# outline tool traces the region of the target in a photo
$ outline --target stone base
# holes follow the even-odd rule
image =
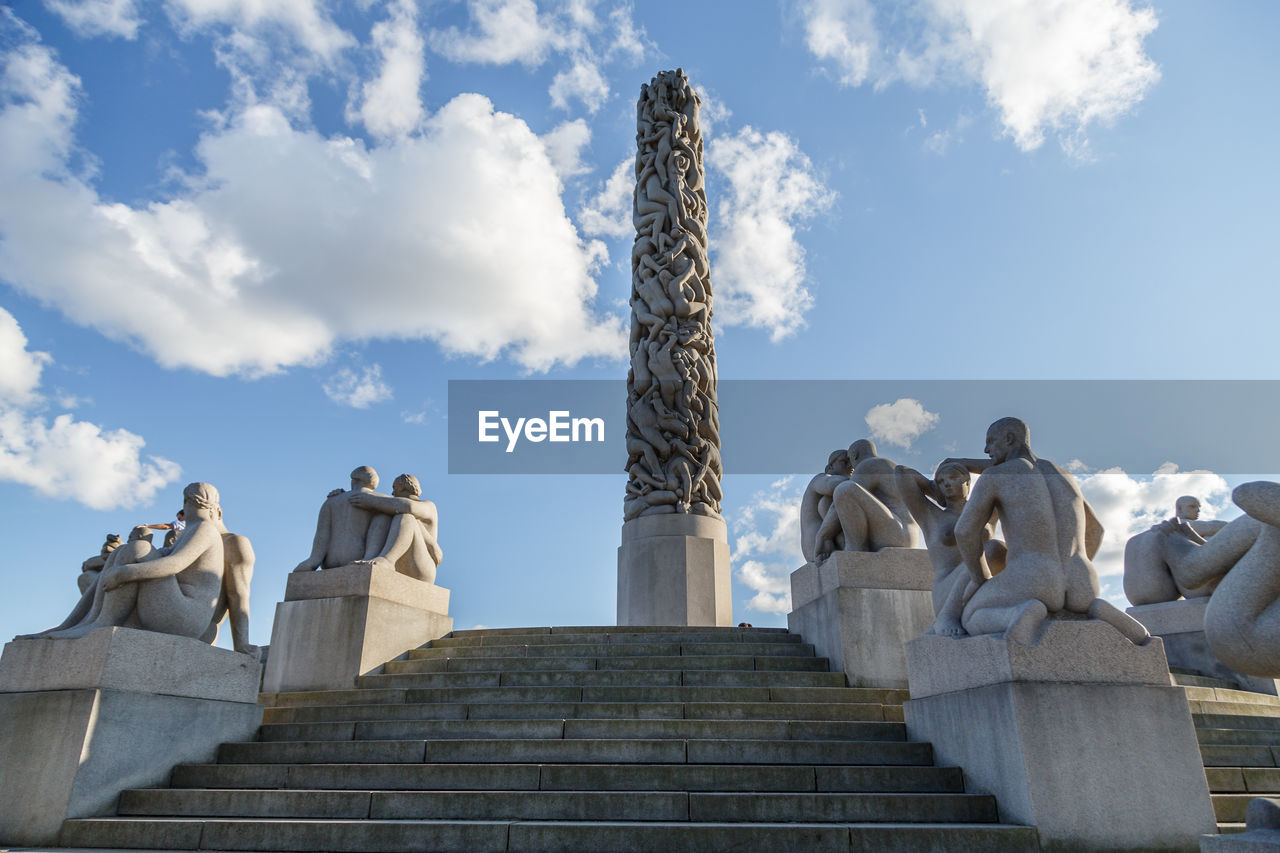
[[[1141,648],[1130,645],[1114,628],[1095,620],[1052,621],[1036,646],[1021,646],[996,635],[968,638],[922,637],[906,645],[912,697],[904,706],[909,739],[932,742],[936,763],[963,767],[967,791],[995,795],[1002,821],[1036,826],[1043,851],[1196,851],[1202,834],[1215,831],[1216,825],[1191,716],[1182,690],[1171,686],[1159,639]]]
[[[251,740],[261,722],[262,710],[256,703],[261,667],[253,658],[187,638],[125,628],[102,628],[79,640],[16,640],[7,644],[0,659],[0,844],[54,845],[63,820],[110,813],[121,790],[163,784],[175,764],[212,761],[221,742]]]
[[[1201,853],[1280,853],[1280,800],[1273,798],[1255,798],[1249,802],[1246,814],[1246,832],[1233,834],[1206,836],[1201,839],[1200,848]]]
[[[843,671],[850,686],[906,689],[908,685],[904,643],[922,634],[934,621],[931,592],[934,573],[926,551],[917,549],[888,549],[876,553],[838,551],[820,564],[808,563],[791,574],[792,610],[788,615],[788,628],[815,646],[816,654],[829,659],[833,671]]]
[[[1195,671],[1203,675],[1232,682],[1243,690],[1272,695],[1280,695],[1277,680],[1246,675],[1229,668],[1219,660],[1209,647],[1203,631],[1205,613],[1209,598],[1195,598],[1127,608],[1126,612],[1142,623],[1152,635],[1162,637],[1169,666]]]
[[[667,514],[637,518],[624,523],[618,555],[618,597],[617,618],[619,626],[733,626],[730,577],[730,559],[725,522],[721,519],[689,514]]]
[[[402,575],[389,568],[363,564],[289,575],[284,602],[277,605],[262,691],[266,693],[353,688],[359,676],[370,673],[383,664],[452,631],[453,624],[448,612],[449,590]]]

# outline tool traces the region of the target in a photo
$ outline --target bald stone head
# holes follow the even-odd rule
[[[1195,496],[1187,495],[1177,498],[1175,505],[1175,511],[1177,518],[1189,521],[1198,520],[1201,507],[1199,500]]]
[[[379,483],[379,479],[375,470],[369,466],[360,466],[351,471],[350,477],[352,489],[367,488],[371,490],[376,489]]]
[[[859,439],[851,444],[848,450],[848,454],[852,465],[856,467],[860,462],[878,456],[875,444],[869,439]]]
[[[1006,417],[993,422],[987,429],[985,451],[995,464],[1000,464],[1023,453],[1030,453],[1029,427],[1023,420],[1013,417]]]

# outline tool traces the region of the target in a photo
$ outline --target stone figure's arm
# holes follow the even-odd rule
[[[169,554],[118,567],[109,576],[101,578],[105,590],[110,590],[126,584],[158,579],[177,575],[193,565],[209,548],[215,536],[220,542],[221,535],[213,524],[205,522],[196,530],[195,534],[186,538],[182,545]]]
[[[82,571],[101,570],[105,565],[109,555],[105,555],[98,554],[86,560],[82,564]]]
[[[907,466],[899,465],[895,467],[895,478],[899,492],[910,513],[917,523],[924,527],[927,522],[931,522],[930,505],[925,495],[933,493],[932,484],[921,473]]]
[[[415,509],[424,502],[403,498],[361,492],[353,495],[350,500],[351,504],[357,508],[374,511],[389,515],[395,515],[407,513],[417,516]]]
[[[1098,551],[1102,542],[1105,531],[1094,510],[1086,499],[1083,503],[1085,519],[1085,549],[1087,558],[1092,560]]]
[[[331,509],[327,498],[319,512],[313,545],[310,555],[292,570],[298,572],[315,570],[322,565],[331,536]]]
[[[974,582],[980,584],[991,578],[992,574],[986,560],[984,545],[986,527],[996,508],[997,502],[996,487],[980,477],[975,484],[969,499],[956,524],[954,532],[958,548]]]
[[[971,474],[980,474],[992,466],[992,461],[988,459],[964,458],[957,458],[947,457],[938,467],[951,463],[962,465],[969,470]]]

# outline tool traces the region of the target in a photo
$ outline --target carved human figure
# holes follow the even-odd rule
[[[848,454],[854,470],[848,480],[837,485],[833,491],[831,505],[816,536],[815,556],[818,561],[824,560],[838,548],[848,551],[878,551],[888,547],[916,547],[919,543],[919,529],[898,492],[894,462],[877,454],[874,443],[867,439],[860,439],[849,446]],[[837,546],[838,536],[843,536],[843,545]]]
[[[932,601],[936,620],[927,633],[946,635],[962,634],[961,617],[969,574],[955,536],[955,528],[968,501],[971,479],[969,470],[961,463],[945,462],[939,465],[932,481],[914,469],[899,464],[895,470],[899,491],[911,514],[920,527],[935,575],[932,590]],[[984,529],[984,553],[993,576],[1003,570],[1006,557],[1004,543],[991,538],[995,523],[989,522]]]
[[[374,494],[379,481],[376,471],[368,466],[359,466],[350,473],[351,491],[336,490],[329,495],[320,509],[311,554],[292,571],[297,572],[344,566],[364,558],[369,528],[374,516],[374,511],[357,506],[353,502],[355,495]]]
[[[801,549],[806,561],[811,562],[815,559],[818,532],[831,505],[832,495],[836,486],[847,480],[852,473],[852,466],[847,449],[841,448],[830,453],[824,472],[814,476],[806,488],[802,499],[800,513],[801,537]]]
[[[1070,474],[1031,451],[1028,425],[1016,418],[1003,418],[993,423],[987,430],[985,450],[991,460],[951,459],[980,475],[955,526],[955,537],[974,586],[961,615],[962,628],[970,635],[1002,633],[1015,642],[1032,644],[1049,613],[1065,612],[1105,620],[1137,644],[1146,642],[1150,635],[1137,621],[1099,597],[1099,584],[1091,560],[1101,544],[1103,528]],[[1005,570],[993,576],[984,550],[984,530],[998,513],[1008,552]]]
[[[388,566],[405,575],[434,584],[437,568],[444,555],[438,543],[438,517],[435,503],[421,498],[421,487],[417,478],[408,474],[402,474],[394,480],[392,497],[363,492],[352,496],[351,505],[376,513],[369,527],[364,559],[357,562]]]
[[[81,573],[77,579],[77,584],[82,595],[96,579],[105,565],[110,554],[122,545],[120,534],[112,533],[107,535],[99,554],[89,558],[82,563]]]
[[[216,520],[220,511],[217,489],[207,483],[191,483],[184,489],[184,507],[188,525],[170,553],[160,550],[150,551],[134,562],[124,562],[129,556],[150,548],[149,536],[131,536],[132,542],[113,553],[102,573],[63,625],[30,637],[79,638],[100,627],[123,626],[198,638],[207,630],[221,591],[224,560],[222,535]]]
[[[220,507],[215,521],[222,536],[224,559],[224,571],[219,598],[209,625],[201,639],[211,644],[216,641],[219,627],[224,617],[229,619],[233,647],[235,651],[257,657],[261,656],[261,647],[249,643],[250,590],[255,562],[255,554],[248,537],[227,531]]]
[[[1225,526],[1225,521],[1199,521],[1201,505],[1195,496],[1183,496],[1176,499],[1174,516],[1130,538],[1126,544],[1124,556],[1124,590],[1129,601],[1136,606],[1173,601],[1180,597],[1199,598],[1211,595],[1216,585],[1214,580],[1198,586],[1191,585],[1178,569],[1166,561],[1164,540],[1170,536],[1194,546],[1202,545]]]

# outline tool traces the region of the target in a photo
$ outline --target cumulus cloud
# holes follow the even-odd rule
[[[337,403],[360,409],[364,409],[375,403],[383,402],[392,398],[393,394],[392,388],[382,380],[380,365],[374,364],[365,367],[358,373],[350,368],[342,368],[322,384],[322,389],[328,398]]]
[[[562,43],[562,37],[548,16],[540,15],[535,0],[468,0],[467,5],[471,27],[465,31],[456,27],[431,31],[430,42],[433,49],[452,61],[497,64],[519,62],[532,67],[541,64],[552,49]]]
[[[635,184],[635,156],[628,156],[620,161],[602,187],[586,201],[578,216],[580,226],[585,234],[621,238],[634,235],[632,216],[633,196]]]
[[[745,607],[763,613],[786,614],[791,610],[789,574],[805,562],[800,549],[800,529],[799,508],[802,494],[789,476],[774,482],[765,490],[755,493],[733,522],[735,556],[739,564],[737,570],[740,580],[755,593]]]
[[[182,471],[177,464],[161,457],[141,455],[146,442],[139,436],[122,429],[106,430],[96,424],[75,420],[71,414],[58,414],[50,423],[40,411],[46,404],[38,392],[41,370],[51,359],[49,354],[27,350],[27,340],[15,318],[0,307],[0,480],[25,484],[46,497],[76,500],[92,509],[103,510],[147,504],[159,490],[176,480]]]
[[[804,326],[804,314],[813,306],[813,296],[805,285],[804,250],[797,238],[797,231],[805,222],[832,206],[836,194],[825,186],[812,164],[794,139],[779,131],[762,133],[747,125],[734,134],[718,137],[709,144],[708,163],[725,177],[729,186],[718,205],[714,222],[717,313],[721,323],[767,329],[775,342],[785,338]]]
[[[375,339],[431,339],[449,353],[487,359],[506,356],[527,369],[541,370],[591,357],[621,358],[626,350],[621,317],[593,311],[597,288],[591,274],[600,246],[584,242],[564,211],[561,185],[546,144],[521,119],[496,110],[483,95],[459,95],[423,122],[422,131],[369,148],[360,140],[295,128],[279,106],[259,103],[231,112],[204,132],[194,152],[200,167],[169,201],[132,205],[106,202],[72,167],[79,82],[41,45],[31,42],[9,51],[0,77],[0,236],[0,277],[79,323],[136,346],[167,367],[184,366],[214,374],[260,374],[323,360],[336,342]],[[139,303],[167,318],[154,324]]]
[[[1087,147],[1086,131],[1091,124],[1112,122],[1132,109],[1160,77],[1156,64],[1145,54],[1144,40],[1158,25],[1153,9],[1135,6],[1128,0],[1008,0],[999,4],[983,0],[913,0],[906,6],[866,0],[809,0],[800,7],[809,51],[845,85],[855,86],[870,81],[881,87],[898,80],[925,87],[939,82],[962,81],[980,85],[1000,118],[1004,131],[1023,151],[1039,147],[1049,133],[1056,134],[1068,153],[1081,154]],[[895,25],[891,44],[877,18],[893,17]]]
[[[138,29],[142,22],[136,0],[43,0],[46,8],[58,15],[73,32],[82,37],[114,36],[132,40],[136,38]]]
[[[372,27],[371,38],[373,47],[380,57],[378,76],[363,83],[357,104],[348,108],[348,121],[358,118],[371,133],[380,138],[401,137],[418,128],[425,116],[420,90],[425,72],[424,43],[417,27],[417,8],[414,0],[397,0],[389,5],[389,16]]]
[[[560,124],[542,138],[552,165],[562,182],[590,170],[582,161],[582,151],[590,141],[591,129],[582,118]]]
[[[223,28],[230,31],[234,39],[242,40],[283,34],[314,54],[327,60],[334,58],[341,50],[355,45],[355,39],[333,22],[322,0],[165,0],[166,9],[175,25],[188,31],[210,28]]]
[[[602,73],[593,60],[585,56],[575,58],[568,69],[558,72],[555,76],[549,90],[552,105],[558,108],[568,110],[571,100],[578,100],[584,105],[589,113],[595,113],[607,100],[610,94],[610,88]]]
[[[901,398],[892,403],[879,404],[871,408],[864,417],[872,440],[880,441],[909,450],[914,441],[937,424],[940,415],[929,411],[917,400],[912,398]]]
[[[1202,505],[1202,518],[1233,517],[1239,514],[1230,501],[1230,489],[1223,477],[1206,470],[1180,471],[1175,463],[1167,462],[1150,475],[1131,475],[1119,468],[1092,471],[1078,462],[1069,466],[1078,479],[1082,492],[1094,509],[1106,532],[1094,564],[1104,585],[1117,590],[1123,573],[1123,554],[1125,544],[1129,538],[1172,516],[1176,499],[1187,494],[1198,496]]]

